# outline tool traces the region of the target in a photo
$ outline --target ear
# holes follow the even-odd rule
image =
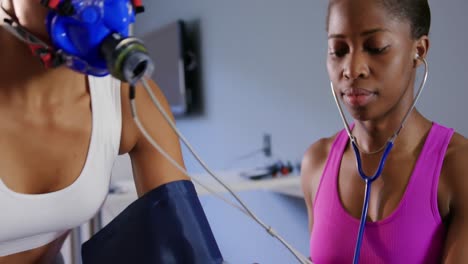
[[[416,60],[416,56],[420,56],[418,57],[421,58],[426,59],[428,52],[430,44],[430,41],[428,36],[426,34],[415,41],[414,48],[414,55],[415,61],[414,66],[417,67],[422,64],[421,60],[417,59]]]

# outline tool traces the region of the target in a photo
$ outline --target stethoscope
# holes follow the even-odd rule
[[[397,130],[389,139],[385,145],[376,151],[368,152],[360,151],[356,138],[352,135],[351,130],[333,87],[333,83],[331,83],[331,89],[342,120],[346,131],[351,142],[356,158],[358,171],[360,176],[366,184],[364,202],[362,210],[358,235],[353,260],[353,264],[357,264],[359,261],[360,253],[367,215],[368,211],[369,199],[371,191],[371,184],[380,177],[386,161],[389,154],[394,145],[394,142],[404,125],[407,119],[414,108],[425,86],[428,74],[428,64],[425,59],[416,54],[415,59],[423,61],[425,68],[425,74],[412,105],[406,113]],[[383,149],[383,153],[379,165],[374,175],[370,176],[366,175],[362,168],[362,162],[360,152],[363,152],[367,154],[375,154],[381,152]]]

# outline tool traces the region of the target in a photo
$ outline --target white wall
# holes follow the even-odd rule
[[[178,120],[178,126],[211,167],[222,169],[236,157],[261,147],[261,135],[266,132],[273,134],[273,151],[282,158],[298,161],[309,144],[321,137],[329,135],[342,127],[338,114],[330,93],[325,64],[326,46],[325,17],[327,1],[296,0],[292,1],[275,0],[233,1],[205,0],[153,0],[144,2],[148,11],[137,18],[135,34],[140,35],[178,19],[184,20],[188,25],[197,24],[199,29],[203,90],[205,113],[200,116]],[[468,22],[464,12],[468,9],[468,2],[463,0],[437,1],[430,1],[433,15],[433,24],[431,36],[432,43],[429,56],[430,72],[427,88],[419,103],[419,109],[433,120],[455,128],[464,135],[468,134],[468,124],[463,116],[468,109],[465,103],[468,93],[465,84],[468,80],[465,68],[468,57],[464,51],[468,44],[468,37],[461,28]],[[117,179],[129,177],[130,171],[128,162],[119,162],[114,173]],[[200,172],[200,168],[188,154],[184,152],[189,171]],[[260,159],[253,159],[235,165],[244,166],[255,165]]]
[[[339,128],[340,124],[331,99],[325,78],[326,72],[322,64],[325,58],[326,44],[324,26],[324,15],[316,16],[325,11],[325,4],[317,4],[313,1],[305,0],[290,2],[274,0],[246,1],[185,0],[157,1],[145,1],[147,12],[138,18],[134,34],[139,35],[180,18],[189,24],[198,22],[200,31],[201,60],[205,115],[178,120],[178,126],[210,166],[221,170],[235,158],[262,146],[262,133],[267,132],[272,134],[274,153],[286,159],[298,161],[309,143],[316,139],[318,135],[326,135]],[[191,172],[202,171],[185,151],[186,165]],[[333,122],[328,121],[322,112],[330,112],[334,114]],[[240,165],[255,165],[256,158],[251,161]]]

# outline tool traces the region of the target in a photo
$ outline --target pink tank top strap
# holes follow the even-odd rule
[[[342,156],[349,139],[346,130],[343,130],[338,133],[333,143],[322,174],[316,194],[314,200],[313,205],[314,211],[319,198],[320,199],[331,201],[334,199],[335,195],[333,191],[336,187],[336,177],[328,177],[326,172],[331,172],[333,176],[333,174],[338,173],[339,166],[335,165],[341,163]],[[325,189],[325,191],[321,194],[321,189]]]
[[[437,200],[438,196],[438,184],[446,152],[454,131],[453,129],[444,127],[434,122],[433,125],[426,139],[423,149],[422,149],[417,162],[414,168],[412,178],[408,188],[410,188],[404,198],[416,208],[420,207],[430,201],[430,209],[436,223],[441,223],[441,218],[439,213]]]

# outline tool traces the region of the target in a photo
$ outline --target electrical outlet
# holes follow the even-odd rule
[[[271,157],[272,155],[272,143],[271,134],[266,133],[266,134],[263,135],[263,151],[266,157]]]

